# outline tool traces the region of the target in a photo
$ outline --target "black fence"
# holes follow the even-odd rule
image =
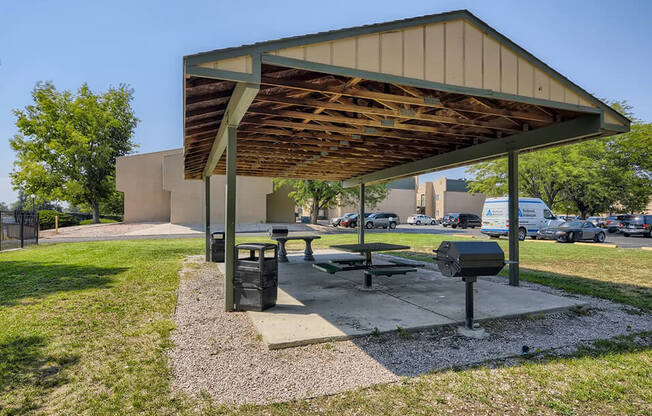
[[[38,212],[14,211],[0,211],[0,250],[5,250],[23,247],[30,244],[38,244]]]

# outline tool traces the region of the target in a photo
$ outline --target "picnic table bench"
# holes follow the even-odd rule
[[[331,274],[343,271],[363,270],[364,276],[364,288],[372,288],[372,276],[391,276],[399,274],[404,274],[417,271],[416,267],[423,267],[423,264],[419,264],[414,262],[405,262],[397,260],[389,260],[391,264],[376,265],[372,261],[372,252],[379,251],[404,250],[410,248],[407,246],[383,243],[372,243],[368,244],[356,244],[334,245],[330,247],[333,248],[351,252],[356,252],[364,254],[364,257],[355,257],[336,259],[332,259],[326,263],[317,263],[313,264],[313,268]]]
[[[317,235],[300,235],[298,234],[294,235],[286,234],[284,235],[273,235],[269,238],[278,242],[279,246],[278,255],[278,261],[286,263],[289,262],[285,245],[287,241],[294,240],[305,240],[304,261],[315,261],[311,244],[314,239],[320,239],[321,237]]]

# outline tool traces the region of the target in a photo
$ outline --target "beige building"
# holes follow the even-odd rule
[[[413,215],[416,211],[416,201],[415,197],[417,182],[417,176],[392,181],[388,185],[390,189],[387,198],[372,209],[367,207],[366,212],[386,212],[395,213],[399,216],[400,222],[405,222],[408,216]],[[339,206],[328,210],[328,218],[341,216],[345,213],[358,211],[358,206]]]
[[[116,161],[116,189],[124,193],[124,222],[151,221],[170,222],[180,224],[197,224],[204,223],[204,186],[202,181],[184,179],[183,168],[183,149],[172,150],[119,157]],[[236,203],[237,221],[241,223],[280,222],[294,222],[295,203],[282,190],[274,191],[271,178],[256,177],[237,177],[237,186],[239,190]],[[214,223],[223,223],[225,205],[224,201],[225,175],[214,175],[211,179],[211,217]]]
[[[473,194],[468,192],[467,187],[467,183],[465,180],[453,179],[443,177],[431,182],[426,182],[419,185],[416,194],[416,202],[417,210],[428,216],[438,219],[449,213],[471,213],[481,216],[483,204],[486,198],[484,194]]]
[[[119,157],[116,161],[116,189],[124,193],[124,217],[126,222],[158,221],[179,224],[204,224],[204,186],[202,181],[184,179],[183,170],[183,149],[172,150]],[[271,178],[238,176],[237,181],[237,222],[242,223],[260,223],[265,222],[288,223],[294,222],[296,206],[293,200],[287,196],[291,189],[281,189],[274,191]],[[403,221],[416,210],[416,176],[391,182],[389,196],[376,207],[374,211],[396,212]],[[213,223],[222,223],[224,216],[224,201],[225,175],[214,175],[211,179],[211,217]],[[357,211],[357,207],[337,207],[322,213],[330,217],[342,215],[343,213]]]

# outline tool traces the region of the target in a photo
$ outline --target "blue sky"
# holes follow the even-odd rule
[[[14,157],[7,140],[16,133],[12,109],[30,104],[30,91],[38,80],[51,80],[60,89],[75,89],[86,80],[93,90],[102,90],[120,83],[129,83],[135,90],[134,110],[141,121],[134,139],[140,145],[138,153],[181,147],[182,143],[181,92],[182,55],[260,41],[460,9],[468,9],[497,30],[596,96],[607,99],[624,99],[634,106],[637,118],[652,122],[652,82],[650,76],[652,65],[652,26],[649,22],[652,12],[652,2],[646,0],[621,2],[607,1],[401,1],[331,1],[326,2],[294,1],[146,1],[142,0],[74,1],[25,0],[16,2],[2,1],[0,5],[0,201],[10,202],[16,199],[8,178]],[[437,176],[464,177],[464,168],[424,176],[429,180]]]

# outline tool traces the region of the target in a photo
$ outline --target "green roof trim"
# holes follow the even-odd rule
[[[188,69],[202,63],[250,54],[255,59],[268,52],[275,50],[341,39],[355,36],[402,29],[414,26],[463,19],[474,25],[483,32],[493,37],[501,43],[511,48],[520,56],[585,99],[595,104],[602,110],[609,113],[629,126],[630,120],[571,81],[497,31],[467,10],[459,10],[449,12],[367,25],[275,40],[211,51],[190,55],[184,57],[184,70],[187,75],[193,75],[194,68],[188,72]],[[254,64],[255,72],[258,65]]]

